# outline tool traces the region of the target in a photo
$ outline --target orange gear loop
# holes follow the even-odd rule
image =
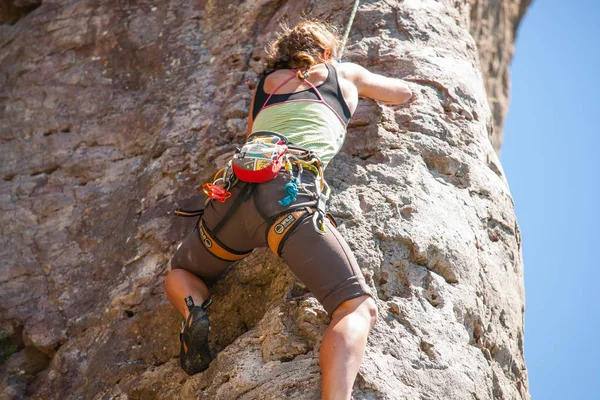
[[[202,191],[209,197],[218,201],[223,202],[231,197],[231,193],[222,187],[211,183],[205,183],[202,187]]]

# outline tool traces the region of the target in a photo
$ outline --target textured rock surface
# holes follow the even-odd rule
[[[493,0],[485,1],[471,0],[468,5],[470,16],[468,23],[470,33],[476,41],[489,104],[494,118],[494,129],[491,139],[495,149],[499,151],[502,141],[503,133],[502,126],[508,110],[510,85],[509,66],[514,50],[514,45],[518,24],[532,0],[513,1]],[[461,9],[461,14],[466,15],[467,9]]]
[[[250,93],[246,84],[259,70],[264,45],[282,18],[294,23],[303,12],[315,17],[327,17],[341,27],[347,21],[351,1],[153,1],[15,1],[2,1],[0,24],[0,249],[2,264],[0,271],[0,398],[180,399],[314,399],[319,397],[318,349],[328,316],[279,259],[261,249],[235,267],[212,288],[215,301],[209,312],[214,325],[210,342],[219,355],[207,371],[189,379],[178,367],[179,318],[165,300],[162,285],[174,247],[194,223],[168,216],[176,206],[194,206],[200,187],[243,139]],[[326,172],[335,193],[331,207],[371,286],[375,289],[380,313],[355,388],[355,399],[529,399],[523,352],[523,270],[519,234],[509,189],[491,141],[493,119],[506,113],[507,71],[516,26],[529,0],[362,1],[345,56],[377,72],[408,79],[416,96],[410,104],[394,108],[363,100],[351,124],[345,148]],[[494,109],[491,113],[485,87]]]

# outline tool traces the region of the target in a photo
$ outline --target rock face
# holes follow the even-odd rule
[[[494,120],[494,130],[490,136],[495,149],[499,151],[502,141],[502,126],[508,110],[510,84],[509,73],[509,65],[513,54],[517,27],[531,1],[531,0],[510,1],[494,0],[487,1],[471,0],[468,5],[468,12],[470,12],[470,19],[468,23],[469,31],[477,43],[478,52],[488,100]],[[461,9],[461,14],[466,15],[467,9]]]
[[[71,399],[317,399],[320,391],[318,348],[329,319],[321,307],[277,257],[260,248],[211,287],[215,299],[209,313],[212,322],[211,347],[219,354],[208,370],[189,379],[178,366],[180,316],[167,304],[162,286],[172,252],[195,222],[169,216],[176,207],[198,205],[200,188],[243,141],[251,91],[246,84],[260,71],[263,48],[282,19],[294,24],[303,13],[345,26],[352,2],[282,1],[274,0],[169,2],[161,0],[6,1],[1,1],[0,36],[0,255],[0,398]],[[416,98],[409,104],[394,108],[363,100],[352,120],[343,152],[331,163],[326,174],[334,192],[330,207],[376,295],[380,314],[353,392],[356,399],[530,399],[523,355],[523,268],[519,232],[508,186],[492,142],[499,144],[498,128],[506,111],[507,71],[517,25],[529,0],[362,1],[344,57],[376,72],[409,80]]]

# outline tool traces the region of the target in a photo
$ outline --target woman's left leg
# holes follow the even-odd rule
[[[203,304],[209,297],[209,290],[200,276],[207,277],[219,276],[232,262],[219,260],[210,254],[198,237],[198,233],[195,229],[184,240],[175,253],[171,261],[171,270],[166,277],[164,285],[166,294],[169,301],[184,318],[184,327],[180,336],[180,345],[181,349],[180,364],[184,371],[190,375],[203,371],[208,367],[212,359],[209,348],[208,338],[210,327],[210,323]],[[193,302],[189,301],[190,296]]]
[[[204,283],[199,277],[192,273],[183,269],[172,269],[166,277],[164,285],[166,294],[169,301],[184,318],[188,318],[189,310],[185,302],[185,298],[189,296],[193,298],[195,305],[202,305],[209,297],[209,293],[208,289]]]

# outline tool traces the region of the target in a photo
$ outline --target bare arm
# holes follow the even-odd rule
[[[412,97],[412,93],[406,82],[400,79],[386,77],[378,74],[372,73],[363,67],[359,65],[351,63],[344,63],[344,68],[349,80],[354,83],[358,91],[359,96],[373,99],[388,104],[401,104],[406,102]]]

